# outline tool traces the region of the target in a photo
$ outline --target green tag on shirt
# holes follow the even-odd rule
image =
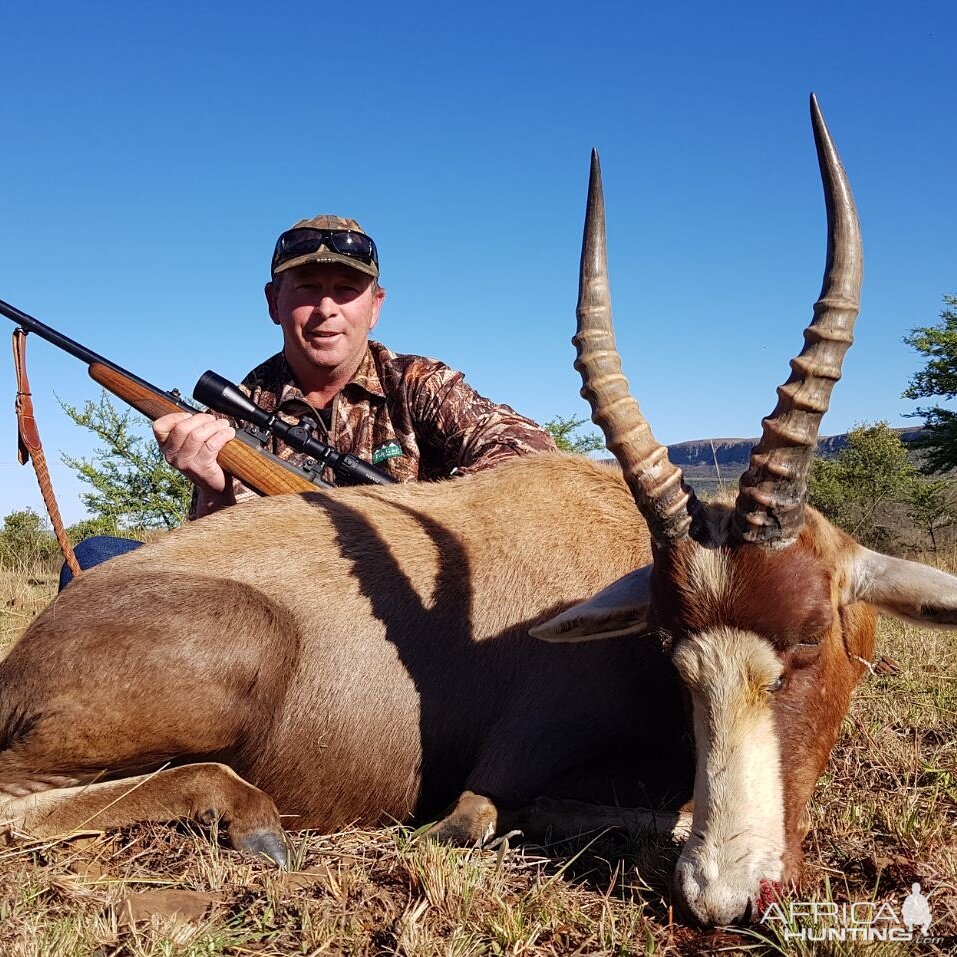
[[[388,459],[401,456],[405,453],[397,442],[391,441],[379,446],[373,450],[372,457],[372,464],[377,465]]]

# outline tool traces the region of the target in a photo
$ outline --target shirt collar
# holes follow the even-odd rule
[[[381,398],[386,398],[378,372],[373,350],[383,348],[373,340],[368,341],[364,355],[356,372],[345,388],[347,389],[355,387],[363,390],[371,395]]]

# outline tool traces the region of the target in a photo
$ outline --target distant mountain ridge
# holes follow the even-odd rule
[[[685,471],[689,479],[693,478],[717,481],[715,461],[723,480],[733,480],[747,468],[751,451],[758,438],[717,438],[695,440],[677,443],[668,447],[670,461]],[[826,457],[832,457],[847,445],[848,435],[844,434],[822,437],[818,440],[818,453]],[[923,433],[922,425],[895,429],[904,443],[911,443]]]

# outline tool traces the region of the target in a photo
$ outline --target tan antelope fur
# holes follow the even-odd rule
[[[474,842],[516,825],[532,833],[558,808],[572,827],[614,819],[636,824],[677,818],[588,808],[584,801],[675,810],[694,790],[694,819],[674,877],[675,900],[691,920],[710,925],[744,919],[769,886],[797,875],[805,809],[874,641],[875,610],[942,626],[957,622],[957,580],[931,568],[870,553],[804,505],[807,465],[857,308],[861,248],[850,190],[815,103],[812,113],[828,208],[829,248],[824,287],[804,349],[754,452],[736,502],[701,504],[669,461],[627,391],[611,332],[600,177],[593,159],[576,340],[585,393],[622,471],[573,456],[540,455],[446,483],[340,490],[265,499],[218,513],[84,574],[40,614],[0,664],[0,815],[12,832],[42,836],[178,816],[222,821],[235,847],[286,861],[282,827],[332,829],[353,822],[442,818],[431,833],[438,838]]]

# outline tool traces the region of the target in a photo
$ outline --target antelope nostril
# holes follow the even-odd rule
[[[695,912],[690,903],[680,892],[673,892],[672,897],[672,903],[676,915],[679,921],[690,926],[703,928],[707,926],[706,922]]]
[[[751,923],[754,917],[754,901],[749,897],[743,913],[736,923],[747,924]]]
[[[672,902],[679,919],[683,922],[693,926],[703,926],[702,922],[692,905],[692,901],[697,898],[700,890],[692,875],[688,874],[683,875],[679,869],[672,877]]]

